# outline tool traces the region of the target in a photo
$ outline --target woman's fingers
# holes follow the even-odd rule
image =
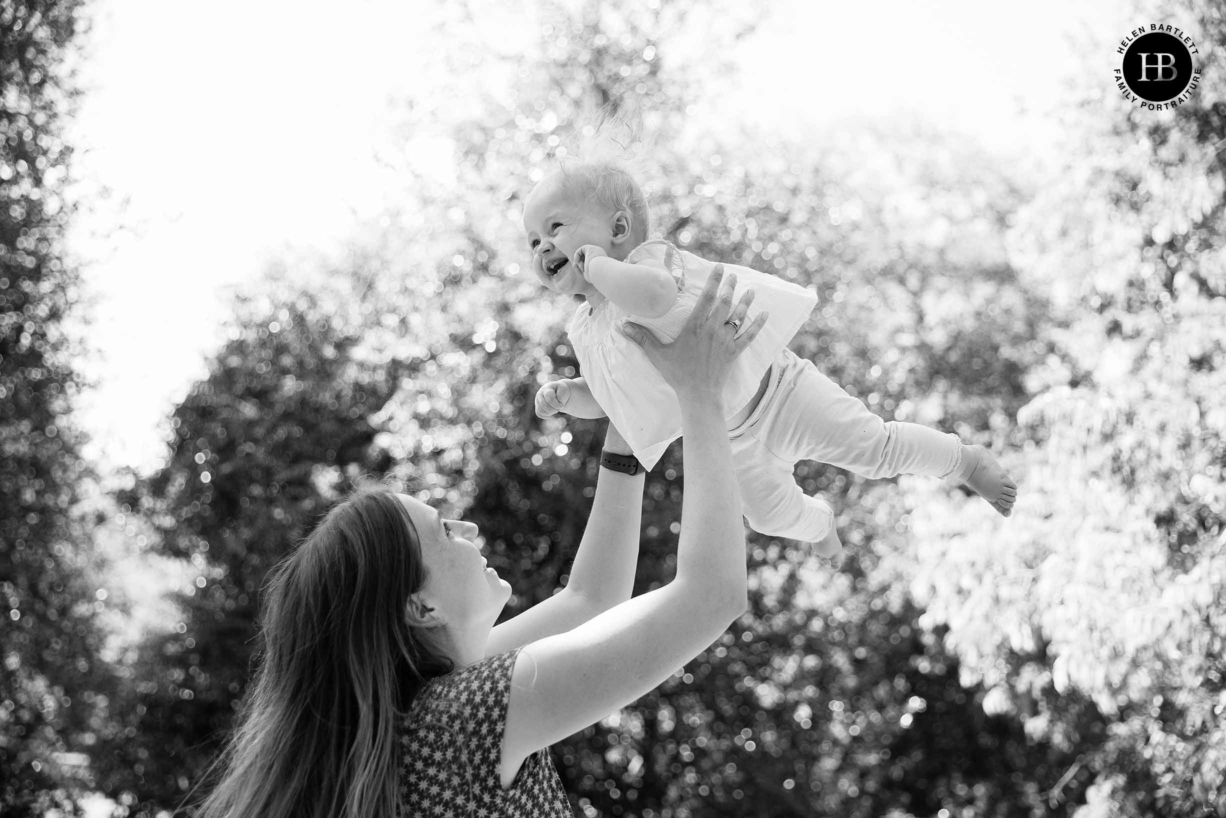
[[[726,273],[722,278],[716,303],[710,315],[710,320],[715,321],[722,325],[727,322],[734,308],[734,293],[737,279],[735,273]]]
[[[724,267],[722,263],[715,265],[696,301],[691,316],[691,320],[699,325],[711,319],[712,313],[715,307],[717,294],[720,290],[724,279]]]
[[[742,327],[740,332],[735,339],[738,349],[744,349],[749,345],[763,328],[768,319],[768,312],[762,310],[746,327]]]
[[[739,300],[733,307],[725,322],[733,327],[735,331],[740,331],[744,324],[749,308],[753,301],[755,296],[755,291],[751,289],[744,292]]]

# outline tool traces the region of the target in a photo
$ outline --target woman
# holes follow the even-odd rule
[[[568,816],[572,815],[546,748],[645,694],[716,639],[746,607],[745,539],[720,394],[732,362],[760,330],[766,313],[741,328],[753,294],[732,305],[733,275],[721,284],[722,272],[712,275],[687,326],[673,343],[663,346],[639,326],[626,329],[676,391],[682,410],[686,468],[676,578],[664,587],[630,599],[637,552],[644,476],[611,469],[630,449],[611,425],[592,511],[566,589],[502,625],[493,625],[511,592],[473,545],[477,526],[445,519],[413,497],[365,489],[338,506],[277,570],[266,596],[263,626],[264,658],[240,725],[220,763],[224,773],[198,814],[228,818],[266,816]]]

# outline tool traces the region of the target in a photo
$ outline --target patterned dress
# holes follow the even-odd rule
[[[478,664],[432,679],[418,695],[404,721],[401,739],[400,786],[400,814],[406,818],[573,818],[573,814],[547,750],[538,751],[525,759],[510,788],[503,790],[500,779],[501,754],[512,672],[518,650],[481,660]]]

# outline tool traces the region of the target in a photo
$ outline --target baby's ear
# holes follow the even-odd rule
[[[628,240],[633,230],[633,217],[628,211],[620,210],[613,214],[612,233],[612,239],[614,243],[621,243]]]

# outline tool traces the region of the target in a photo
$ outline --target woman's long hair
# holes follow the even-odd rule
[[[406,606],[410,595],[422,587],[426,577],[417,533],[399,497],[384,488],[363,488],[332,509],[305,541],[275,569],[266,590],[262,618],[263,658],[238,727],[218,763],[222,777],[196,813],[204,818],[280,818],[284,816],[394,816],[397,811],[397,721],[427,679],[450,670],[450,662],[431,644],[425,631],[408,625]]]

